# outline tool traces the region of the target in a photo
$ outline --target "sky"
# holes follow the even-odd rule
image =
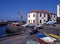
[[[57,4],[60,4],[60,0],[0,0],[0,20],[4,20],[9,21],[7,20],[11,21],[9,20],[14,21],[19,21],[20,19],[20,17],[17,11],[20,10],[23,17],[23,20],[26,21],[26,18],[27,12],[34,10],[45,10],[50,12],[57,13],[56,10],[57,12]]]

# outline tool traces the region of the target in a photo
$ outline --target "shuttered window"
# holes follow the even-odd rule
[[[44,18],[46,16],[44,13]]]
[[[35,20],[33,20],[33,23],[35,23]]]
[[[29,16],[30,18],[30,15]]]
[[[40,24],[42,21],[43,20],[40,20]]]
[[[30,24],[30,19],[29,22]]]
[[[40,16],[41,18],[41,14],[40,12]]]
[[[35,17],[35,14],[33,14],[33,17]]]

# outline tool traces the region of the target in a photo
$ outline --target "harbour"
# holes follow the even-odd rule
[[[23,44],[24,44],[26,41],[26,39],[30,39],[29,38],[36,41],[37,41],[35,38],[35,34],[32,35],[26,33],[29,33],[29,32],[25,33],[17,34],[16,36],[16,34],[12,36],[6,37],[0,39],[0,44],[2,44],[6,43],[7,44],[7,43],[14,44],[20,44],[18,43]],[[56,27],[46,26],[45,25],[43,29],[38,29],[40,34],[41,32],[42,34],[47,33],[51,33],[56,35],[59,34],[60,32],[60,27],[58,24]],[[59,26],[59,28],[57,27]],[[27,29],[26,28],[26,30],[27,30]],[[49,31],[50,30],[52,31]],[[42,36],[42,35],[41,34],[41,36]],[[59,36],[60,35],[58,35],[58,36]],[[35,39],[33,39],[33,38],[34,38]],[[20,41],[21,41],[21,42],[20,43]],[[24,42],[24,43],[23,43],[23,42]]]
[[[60,44],[60,1],[58,0],[0,0],[0,44]]]

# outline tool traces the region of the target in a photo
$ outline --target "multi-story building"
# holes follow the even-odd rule
[[[56,22],[56,18],[57,18],[56,14],[46,11],[34,10],[30,12],[28,12],[27,17],[27,24],[34,24],[38,25],[43,24],[49,21]]]
[[[60,4],[58,4],[57,7],[57,17],[60,17]]]

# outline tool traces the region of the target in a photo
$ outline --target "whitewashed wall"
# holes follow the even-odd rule
[[[27,22],[29,25],[29,19],[31,24],[32,23],[33,23],[33,20],[35,20],[35,24],[43,24],[46,23],[47,19],[48,21],[48,13],[47,15],[46,13],[44,18],[44,13],[40,13],[33,12],[34,13],[28,13],[27,16]],[[54,15],[51,16],[51,21],[54,22],[58,21],[56,20],[57,18],[56,14],[54,18]],[[35,14],[35,17],[33,17],[33,14]],[[41,18],[40,15],[40,14],[41,14]],[[30,14],[30,18],[29,16]],[[41,23],[40,22],[41,19]],[[32,19],[32,22],[31,21]],[[45,20],[45,21],[44,22],[44,20]]]
[[[60,17],[59,11],[60,5],[59,7],[60,4],[58,4],[57,7],[57,17]]]
[[[57,16],[56,15],[52,15],[51,20],[53,21],[51,22],[56,22],[57,20]],[[54,18],[54,16],[55,16],[55,17]]]
[[[27,22],[28,24],[30,19],[31,21],[32,19],[32,22],[29,23],[34,23],[33,22],[33,20],[37,20],[34,18],[37,18],[32,16],[34,15],[33,14],[35,14],[36,17],[36,15],[36,13],[29,13],[28,12],[27,18]],[[30,14],[30,18],[29,16]]]
[[[44,13],[43,13],[39,13],[38,18],[39,18],[38,21],[39,24],[43,24],[46,23],[47,19],[47,15],[46,13],[44,18]],[[42,23],[40,23],[40,20],[42,20]],[[40,14],[41,14],[41,18],[40,15]],[[45,23],[44,21],[45,19]]]

